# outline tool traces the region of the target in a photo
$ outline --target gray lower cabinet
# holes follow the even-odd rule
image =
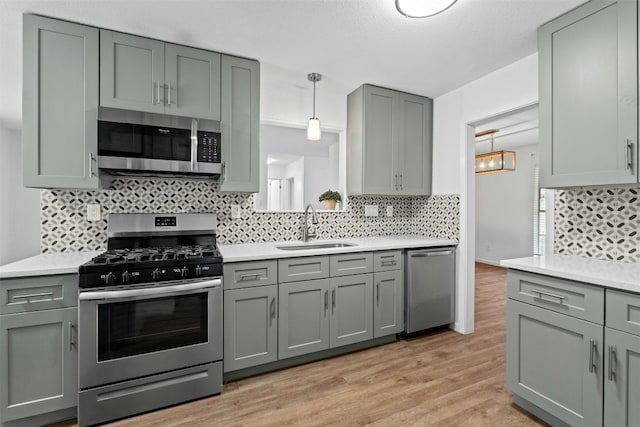
[[[638,51],[637,47],[638,29],[637,1],[591,1],[540,27],[538,34],[539,41],[540,137],[540,183],[542,187],[559,187],[634,183],[638,182],[637,170],[638,142]]]
[[[602,351],[604,347],[603,326],[510,299],[507,302],[507,384],[513,393],[572,426],[602,426],[603,366]]]
[[[640,426],[640,367],[640,336],[623,332],[607,327],[605,331],[606,351],[604,356],[605,378],[604,420],[607,427],[615,427],[622,426],[627,427]]]
[[[221,116],[222,152],[223,170],[220,187],[222,191],[231,192],[259,192],[259,123],[260,67],[257,61],[240,58],[226,55],[222,55],[221,64]]]
[[[331,286],[331,279],[320,279],[286,283],[279,285],[279,317],[278,359],[282,359],[327,349],[330,345],[329,331],[330,313],[329,293]]]
[[[371,273],[331,278],[331,295],[330,338],[329,342],[331,348],[373,339],[373,308],[372,304],[373,296],[373,278]]]
[[[0,421],[5,422],[38,415],[76,406],[77,396],[77,307],[45,310],[4,315],[0,315]]]
[[[224,295],[224,371],[227,372],[276,361],[278,357],[278,319],[277,315],[278,295],[278,286],[274,285],[249,287],[241,289],[225,290]]]
[[[25,187],[48,188],[98,188],[99,184],[97,173],[97,123],[99,68],[98,50],[99,46],[98,29],[73,23],[26,14],[23,21],[23,183]]]
[[[384,271],[374,273],[373,277],[375,297],[373,307],[373,320],[374,318],[373,332],[375,338],[402,332],[404,329],[404,279],[402,270],[396,270],[392,271]]]
[[[108,107],[215,120],[220,120],[220,89],[221,56],[219,53],[173,44],[138,36],[101,29],[100,34],[100,105]]]
[[[432,100],[428,98],[370,85],[362,85],[348,96],[348,162],[350,166],[348,176],[348,194],[427,195],[431,193],[432,134]]]

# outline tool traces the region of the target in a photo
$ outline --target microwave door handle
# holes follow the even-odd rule
[[[144,288],[104,291],[95,291],[79,292],[79,301],[124,299],[138,297],[152,296],[156,295],[169,296],[195,290],[202,290],[221,286],[222,280],[218,278],[210,280],[181,284]]]
[[[198,128],[197,124],[198,124],[196,119],[192,119],[191,130],[191,172],[198,172],[197,158],[198,148]]]

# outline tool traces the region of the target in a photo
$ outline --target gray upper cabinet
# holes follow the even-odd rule
[[[221,116],[222,149],[223,171],[220,187],[222,191],[231,192],[259,192],[259,112],[260,80],[260,67],[257,61],[230,56],[222,55],[221,66],[221,95],[222,101]]]
[[[5,422],[42,414],[76,406],[77,396],[77,329],[77,307],[63,309],[45,310],[0,316],[0,421]]]
[[[605,356],[605,389],[604,412],[605,426],[610,427],[631,427],[640,425],[640,382],[640,336],[630,334],[606,327],[605,332],[605,338],[607,345]]]
[[[100,105],[109,107],[156,113],[162,113],[214,120],[220,120],[220,89],[221,55],[217,53],[163,42],[156,40],[102,29],[100,33]]]
[[[540,162],[540,184],[544,187],[560,187],[637,183],[638,134],[637,1],[592,1],[546,24],[539,29],[539,36]]]
[[[371,303],[373,296],[373,282],[371,274],[359,274],[348,276],[331,278],[330,348],[336,347],[368,340],[373,338],[373,307]]]
[[[24,15],[23,28],[23,183],[26,187],[49,188],[98,188],[97,165],[97,123],[99,68],[98,54],[99,38],[97,29],[72,23],[31,15]]]
[[[348,96],[348,194],[427,195],[431,193],[432,122],[432,100],[428,98],[364,84]]]

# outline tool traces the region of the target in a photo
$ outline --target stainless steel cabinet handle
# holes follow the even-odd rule
[[[380,296],[380,284],[379,281],[376,285],[376,302],[377,306],[379,306]]]
[[[597,342],[594,340],[590,340],[590,344],[589,365],[589,372],[593,372],[596,368],[597,345]]]
[[[69,351],[73,351],[74,347],[76,347],[76,345],[73,339],[73,334],[75,327],[75,325],[71,322],[69,322],[69,327],[68,331],[69,335]]]
[[[328,308],[328,291],[325,291],[324,299],[324,303],[325,315]]]
[[[240,280],[244,280],[248,278],[253,278],[253,280],[257,280],[257,279],[260,275],[260,273],[246,273],[240,275]]]
[[[398,190],[398,174],[396,174],[398,173],[394,174],[394,189],[397,190]]]
[[[381,266],[392,266],[396,265],[396,261],[395,260],[391,260],[389,261],[381,261]]]
[[[332,309],[335,309],[336,305],[336,291],[334,288],[332,291]]]
[[[633,145],[631,140],[626,138],[625,142],[626,146],[625,147],[625,160],[626,168],[628,169],[632,169],[633,165],[632,156],[633,152],[632,145]]]
[[[614,383],[617,379],[617,374],[615,370],[615,368],[617,364],[617,357],[615,347],[611,346],[609,346],[609,352],[608,375],[608,380],[610,381],[614,381]]]
[[[160,82],[158,79],[156,86],[157,101],[156,104],[160,104],[161,103],[160,94],[160,90],[161,84],[160,86]]]
[[[565,296],[550,293],[534,289],[532,289],[531,292],[539,294],[537,298],[546,301],[564,305],[564,302]],[[553,298],[560,300],[558,301],[552,301],[546,300],[542,298],[543,295],[546,296]]]
[[[12,296],[12,299],[28,299],[38,297],[42,297],[47,296],[51,297],[52,300],[53,298],[53,292],[41,292],[43,293],[25,294]]]
[[[226,179],[226,162],[222,161],[224,162],[221,162],[221,167],[222,171],[220,180],[222,184]]]
[[[152,81],[151,99],[151,102],[152,104],[156,104],[155,97],[155,82]]]
[[[171,105],[171,84],[172,83],[168,82],[168,86],[167,97],[168,95],[167,101],[167,105]]]
[[[270,325],[274,324],[273,323],[273,319],[274,319],[276,315],[275,304],[275,297],[273,297],[270,306]]]
[[[400,177],[400,185],[399,183],[400,190],[403,190],[403,175],[401,172]]]
[[[93,163],[95,162],[95,158],[93,154],[94,153],[89,153],[89,176],[96,176],[96,175],[93,169]]]

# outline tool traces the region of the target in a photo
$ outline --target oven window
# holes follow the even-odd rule
[[[102,304],[98,305],[98,361],[103,361],[207,342],[208,337],[207,292],[202,293]]]

